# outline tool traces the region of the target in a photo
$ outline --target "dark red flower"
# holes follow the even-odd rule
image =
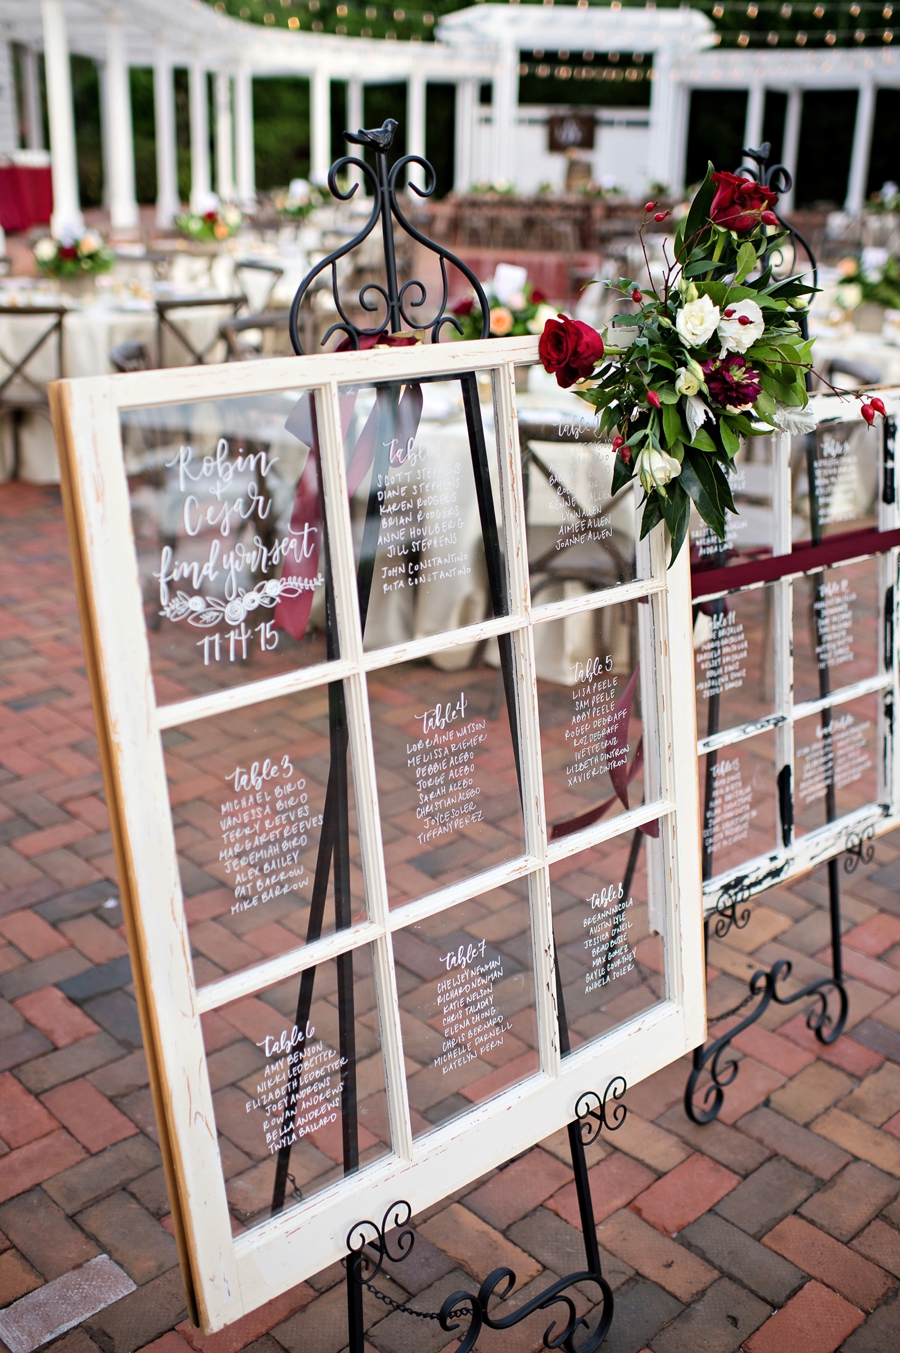
[[[207,222],[212,223],[216,221],[216,211],[209,211],[204,214],[203,219]]]
[[[717,189],[710,209],[710,219],[713,223],[741,234],[749,233],[763,221],[767,224],[777,224],[777,219],[771,210],[777,203],[779,195],[772,189],[764,187],[752,180],[719,170],[711,176]]]
[[[471,297],[464,297],[455,303],[452,308],[452,313],[457,316],[463,318],[469,315],[474,307],[476,301]]]
[[[546,294],[540,289],[533,286],[530,298],[532,304],[541,305],[546,301]]]
[[[78,259],[78,250],[76,246],[61,245],[58,251],[59,258],[69,260]]]
[[[711,359],[703,364],[703,373],[712,402],[723,406],[742,407],[754,403],[761,392],[760,374],[751,368],[742,354],[733,353],[718,359]]]
[[[539,342],[539,356],[546,371],[557,376],[558,386],[568,388],[576,382],[589,376],[604,353],[604,345],[600,334],[587,323],[561,315],[558,320],[548,319]]]

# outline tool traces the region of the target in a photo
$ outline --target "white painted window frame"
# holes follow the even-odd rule
[[[700,760],[709,751],[736,746],[766,729],[775,729],[775,772],[790,764],[795,792],[794,727],[797,721],[827,708],[837,708],[859,697],[873,693],[881,695],[877,735],[880,756],[877,800],[753,859],[712,876],[703,885],[705,915],[711,916],[732,900],[746,900],[832,859],[860,839],[870,840],[900,825],[900,773],[896,734],[886,709],[900,713],[900,674],[898,670],[900,607],[900,548],[894,547],[878,555],[880,599],[893,584],[893,661],[886,665],[883,639],[885,615],[881,605],[878,672],[874,676],[846,686],[837,686],[827,697],[795,703],[793,695],[793,580],[821,572],[823,566],[804,570],[802,553],[797,555],[798,567],[773,583],[757,583],[739,591],[694,589],[694,603],[735,595],[767,585],[774,587],[775,695],[772,714],[752,723],[726,729],[708,738],[698,738],[697,753]],[[773,555],[791,555],[792,507],[791,436],[773,437]],[[858,400],[830,394],[813,395],[809,404],[818,424],[863,422]],[[900,481],[895,486],[894,503],[883,503],[882,425],[880,417],[870,434],[879,465],[876,530],[887,532],[900,528]],[[881,396],[888,416],[900,422],[900,389],[885,388],[870,392]],[[842,561],[835,568],[877,556],[864,552]]]
[[[516,413],[515,364],[538,362],[537,339],[529,337],[170,370],[60,382],[51,388],[66,506],[135,983],[182,1266],[195,1318],[209,1332],[242,1316],[343,1256],[350,1226],[404,1196],[416,1213],[573,1120],[577,1096],[622,1073],[632,1085],[701,1043],[706,1030],[688,551],[670,568],[661,527],[641,547],[641,578],[604,592],[531,607]],[[119,424],[125,410],[301,389],[315,392],[342,658],[175,704],[156,705]],[[345,685],[368,906],[366,922],[202,987],[194,986],[161,744],[164,729],[340,679]],[[338,385],[475,372],[492,376],[511,614],[376,652],[363,651],[338,404]],[[356,1174],[232,1239],[199,1015],[363,943],[373,947],[394,1152]],[[388,906],[366,685],[367,672],[504,632],[511,633],[515,658],[525,805],[525,850],[519,859],[392,911]],[[391,933],[467,897],[525,876],[529,877],[541,1069],[528,1079],[414,1142],[406,1096]],[[659,798],[551,844],[545,823],[532,630],[535,621],[556,619],[646,596],[653,607],[657,702],[644,721],[659,734]],[[548,867],[558,860],[657,818],[661,821],[659,859],[667,942],[667,999],[562,1059],[559,1048]]]

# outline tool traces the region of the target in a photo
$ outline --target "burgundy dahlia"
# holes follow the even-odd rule
[[[732,353],[718,359],[712,359],[703,364],[704,377],[713,403],[724,406],[741,407],[753,404],[761,392],[760,374],[752,369],[742,354]]]

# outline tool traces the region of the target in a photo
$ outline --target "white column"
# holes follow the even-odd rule
[[[330,161],[330,72],[317,66],[310,77],[310,91],[311,153],[310,178],[312,182],[321,185],[326,184]]]
[[[208,201],[211,193],[210,170],[207,79],[206,70],[198,60],[194,58],[189,67],[189,95],[191,162],[191,184],[190,203],[192,211],[204,211],[208,209]]]
[[[23,107],[26,147],[30,149],[44,149],[43,120],[40,97],[37,54],[33,48],[21,47],[20,54],[23,88]]]
[[[162,229],[169,227],[180,210],[180,202],[178,189],[176,132],[173,73],[170,55],[164,47],[158,47],[154,53],[154,99],[157,184],[156,222]]]
[[[674,129],[672,125],[673,101],[673,85],[668,51],[661,51],[654,56],[653,79],[651,87],[649,134],[649,153],[647,163],[647,183],[664,183],[674,191],[676,187],[675,181],[683,174],[683,167],[679,168],[675,161],[674,148]]]
[[[791,88],[788,93],[788,97],[785,121],[782,152],[782,162],[788,170],[794,183],[796,178],[802,108],[802,90],[798,88]],[[791,190],[783,195],[780,201],[780,210],[784,213],[790,213],[794,206],[795,190],[793,186]]]
[[[420,69],[413,72],[408,76],[407,107],[407,153],[425,158],[426,112],[426,84],[424,72]],[[414,167],[409,176],[410,181],[420,187],[424,187],[424,172]]]
[[[500,61],[495,69],[493,84],[493,118],[494,162],[493,179],[512,183],[515,177],[514,160],[514,143],[518,102],[517,49],[509,44],[503,44]]]
[[[233,202],[235,198],[234,159],[234,145],[231,88],[231,77],[226,73],[218,72],[215,77],[216,118],[215,133],[216,163],[216,189],[222,202]]]
[[[664,177],[661,181],[669,184],[671,193],[678,198],[684,191],[685,185],[687,145],[691,91],[687,86],[679,83],[674,85],[670,94],[672,128],[670,136],[669,165],[668,177]]]
[[[868,175],[876,98],[876,91],[873,81],[865,81],[859,91],[845,210],[850,213],[860,212],[864,204]]]
[[[64,0],[41,0],[41,5],[51,149],[52,179],[54,203],[50,230],[58,239],[65,230],[83,231],[84,223],[80,205],[70,65],[66,28]]]
[[[234,106],[235,122],[235,160],[237,197],[241,207],[252,207],[256,204],[252,73],[247,67],[240,67],[236,73]]]
[[[456,82],[455,117],[455,144],[454,191],[461,193],[468,191],[474,181],[473,162],[473,146],[478,93],[478,83],[470,78]]]
[[[111,151],[109,143],[109,126],[107,64],[105,60],[98,60],[96,64],[98,83],[100,118],[102,170],[102,204],[108,210],[111,204],[111,184],[109,168],[111,161]]]
[[[0,152],[7,153],[18,149],[18,113],[10,44],[0,36]]]
[[[355,132],[363,128],[364,124],[364,87],[361,79],[355,77],[349,79],[347,86],[347,120],[346,129]],[[350,182],[359,184],[358,196],[365,193],[367,181],[361,171],[352,168],[349,172]],[[342,153],[352,153],[359,157],[361,147],[347,146]]]
[[[106,28],[106,97],[104,111],[108,122],[104,144],[108,147],[109,159],[104,168],[104,178],[109,184],[109,201],[111,231],[132,231],[139,226],[139,212],[136,200],[131,98],[125,38],[121,11],[114,10],[109,13]]]
[[[756,149],[760,147],[762,141],[763,131],[765,96],[765,85],[760,81],[754,81],[749,89],[744,132],[743,147],[749,149]]]

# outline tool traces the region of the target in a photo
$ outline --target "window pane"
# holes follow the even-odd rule
[[[122,431],[153,675],[158,702],[167,703],[321,662],[326,658],[323,540],[318,465],[305,444],[284,427],[298,403],[297,394],[285,393],[199,402],[122,413]]]
[[[481,391],[474,375],[452,382],[341,388],[340,400],[366,650],[370,650],[457,628],[508,610],[500,531],[500,511],[489,384]],[[482,407],[480,393],[489,401]]]
[[[658,848],[655,838],[639,830],[553,864],[550,871],[554,931],[562,992],[561,1035],[564,1055],[660,1002],[666,993],[663,929],[665,910],[661,889],[650,904],[647,853]],[[650,831],[658,830],[658,824],[650,824]]]
[[[734,593],[694,606],[694,626],[695,687],[697,695],[698,736],[707,738],[721,731],[754,722],[774,712],[774,668],[775,590],[771,585]]]
[[[163,735],[169,794],[196,981],[204,983],[251,966],[364,918],[365,908],[353,785],[342,722],[343,691],[338,684],[281,698],[167,730]],[[330,807],[325,806],[329,777],[348,783],[345,796],[334,791]],[[340,922],[335,919],[335,844],[341,880]],[[329,866],[315,882],[320,855]]]
[[[777,785],[773,731],[767,731],[748,740],[711,753],[700,759],[702,820],[703,879],[712,878],[773,849],[776,845]]]
[[[645,758],[659,755],[655,739],[643,740],[643,711],[653,701],[652,614],[650,605],[633,602],[537,625],[534,630],[546,813],[552,840],[643,803],[645,794]]]
[[[692,509],[690,531],[692,571],[698,572],[746,563],[753,560],[770,557],[773,553],[776,526],[775,511],[775,469],[776,439],[768,437],[745,439],[734,459],[734,469],[728,478],[737,514],[726,513],[726,536],[723,542],[706,524],[696,511]]]
[[[878,799],[878,695],[870,695],[797,722],[795,729],[795,807],[797,831],[812,830]]]
[[[524,848],[524,829],[511,728],[502,672],[484,662],[462,671],[441,671],[427,662],[398,664],[369,674],[368,687],[390,902],[394,906],[520,855]]]
[[[202,1020],[226,1192],[233,1217],[242,1226],[258,1224],[283,1207],[292,1207],[335,1181],[390,1153],[390,1139],[370,947],[366,946],[294,978],[203,1015]]]
[[[820,426],[815,433],[792,439],[792,462],[794,489],[795,539],[815,539],[848,531],[875,527],[879,461],[881,454],[881,438],[879,433],[859,421],[843,423],[828,422]]]
[[[532,945],[527,879],[505,886],[397,932],[393,935],[410,1103],[415,1135],[421,1135],[539,1070]]]
[[[556,389],[552,395],[522,396],[518,399],[519,430],[526,511],[526,527],[533,602],[537,605],[607,588],[636,578],[634,489],[630,484],[613,499],[610,494],[614,459],[611,444],[596,441],[596,419],[592,409],[569,393]]]
[[[880,637],[878,559],[869,559],[856,564],[830,568],[794,582],[793,624],[794,632],[794,696],[796,701],[817,699],[831,691],[874,675],[878,670]]]

